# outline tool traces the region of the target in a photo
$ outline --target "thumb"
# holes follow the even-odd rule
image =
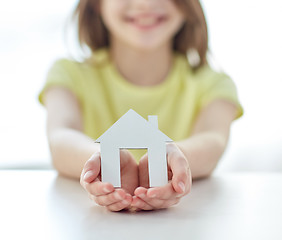
[[[188,163],[184,156],[180,156],[182,155],[180,153],[179,156],[171,156],[171,159],[167,159],[169,160],[171,170],[173,174],[172,181],[172,185],[175,191],[180,194],[185,194],[189,192],[191,187],[192,182],[190,169],[188,165]],[[169,155],[168,158],[170,157]]]
[[[84,181],[88,183],[90,183],[94,181],[99,175],[100,173],[101,159],[100,152],[97,152],[93,154],[85,164],[81,174],[80,181],[80,182]]]

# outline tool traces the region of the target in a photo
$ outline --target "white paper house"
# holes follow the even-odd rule
[[[148,121],[135,112],[135,111],[131,109],[126,113],[116,122],[102,135],[95,141],[100,143],[101,157],[101,174],[103,182],[110,182],[115,187],[121,187],[120,168],[120,149],[148,149],[148,159],[149,181],[150,187],[162,186],[166,184],[168,180],[167,173],[166,146],[166,142],[170,142],[173,141],[158,129],[158,121],[157,116],[148,116]]]

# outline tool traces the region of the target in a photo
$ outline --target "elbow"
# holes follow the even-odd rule
[[[57,171],[59,175],[64,175],[66,174],[63,168],[61,163],[56,155],[51,152],[52,157],[51,158],[52,162],[51,160],[53,168]]]
[[[56,170],[59,175],[65,177],[75,179],[79,179],[81,174],[76,171],[74,171],[68,167],[66,167],[66,164],[61,160],[63,159],[55,155],[53,155],[52,158],[52,165],[55,170]]]
[[[193,164],[190,165],[191,169],[192,177],[194,180],[198,179],[202,179],[209,178],[213,173],[216,168],[222,153],[221,151],[219,152],[214,153],[211,155],[208,156],[210,157],[204,156],[199,156],[199,158],[194,159]]]
[[[57,155],[55,150],[50,147],[51,153],[51,160],[53,168],[54,169],[58,172],[59,175],[63,176],[67,176],[69,175],[67,171],[66,172],[66,168],[63,165],[61,157]]]
[[[207,170],[200,169],[202,170],[195,172],[192,171],[192,178],[193,180],[197,180],[209,178],[212,174],[213,173],[213,169]]]
[[[71,167],[70,161],[70,156],[69,156],[65,154],[69,151],[67,148],[64,143],[64,138],[62,138],[60,133],[58,132],[59,133],[50,134],[49,137],[49,146],[51,155],[51,159],[53,168],[57,171],[59,175],[70,178],[77,178],[77,174],[74,174]]]
[[[51,160],[53,168],[60,174],[64,174],[63,168],[62,165],[62,157],[61,159],[59,148],[60,150],[60,141],[58,141],[58,139],[55,133],[51,133],[53,134],[49,134],[48,137],[49,147],[51,155]]]

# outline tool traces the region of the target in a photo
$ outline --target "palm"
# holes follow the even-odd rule
[[[148,163],[148,155],[146,154],[140,159],[139,166],[139,184],[140,186],[145,188],[149,188],[149,180]],[[172,172],[170,167],[168,164],[168,180],[171,180],[172,178]]]
[[[138,187],[139,183],[138,174],[138,166],[133,156],[127,151],[122,150],[120,153],[120,157],[121,165],[120,163],[121,169],[121,184],[123,189],[127,192],[133,196],[134,194],[134,190]]]

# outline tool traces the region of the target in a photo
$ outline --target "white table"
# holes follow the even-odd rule
[[[113,213],[108,211],[92,202],[77,181],[57,176],[56,171],[0,171],[0,239],[51,239],[69,240],[76,239],[80,240],[89,239],[173,239],[210,240],[251,239],[258,240],[263,239],[282,240],[282,173],[270,174],[239,173],[218,176],[214,176],[208,179],[194,182],[192,192],[187,196],[176,206],[166,210],[134,213],[126,212]]]

